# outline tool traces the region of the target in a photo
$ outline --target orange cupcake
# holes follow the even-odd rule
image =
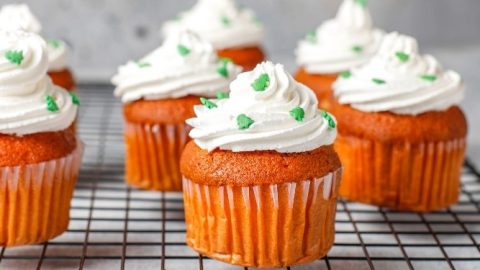
[[[467,127],[465,116],[458,106],[464,94],[462,81],[459,75],[452,71],[444,71],[434,57],[419,55],[417,41],[407,36],[391,33],[385,37],[379,52],[371,61],[361,68],[353,70],[334,84],[334,96],[332,110],[338,118],[339,134],[335,147],[339,154],[345,169],[340,194],[347,199],[388,207],[395,210],[428,211],[444,208],[457,202],[459,193],[459,183],[464,156]]]
[[[374,28],[372,24],[372,20],[366,5],[366,1],[344,0],[335,18],[325,22],[316,29],[316,31],[309,33],[304,40],[300,41],[296,51],[299,68],[295,77],[298,81],[309,87],[314,91],[321,102],[319,104],[321,108],[330,109],[329,98],[332,92],[332,84],[337,79],[338,75],[354,67],[360,66],[370,59],[378,49],[379,45],[384,34],[381,30]]]
[[[69,49],[65,42],[55,39],[49,39],[47,48],[49,59],[49,64],[48,73],[52,79],[53,83],[69,91],[73,91],[75,88],[75,82],[72,73],[68,67],[67,58]],[[0,11],[0,27],[7,30],[22,30],[35,33],[40,34],[42,28],[40,22],[31,11],[27,4],[11,4],[9,5],[4,5]]]
[[[200,39],[197,35],[185,30],[169,37],[162,46],[138,61],[130,61],[127,65],[120,67],[118,74],[112,80],[116,86],[115,95],[121,97],[124,105],[126,156],[126,181],[133,186],[144,189],[168,191],[181,191],[182,184],[179,166],[179,159],[184,147],[188,140],[189,127],[185,124],[185,120],[194,116],[193,106],[201,102],[209,106],[214,106],[205,98],[217,96],[223,98],[229,95],[225,92],[229,83],[242,70],[227,59],[218,59],[212,46]]]
[[[47,74],[48,60],[45,41],[35,34],[21,31],[7,32],[0,29],[0,54],[4,58],[0,60],[4,68],[0,72],[0,218],[0,246],[12,246],[39,243],[47,241],[64,232],[68,228],[70,202],[80,166],[83,148],[70,127],[73,123],[77,113],[78,98],[53,84]]]
[[[211,1],[213,0],[199,0],[195,6],[190,10],[182,13],[174,20],[165,23],[162,29],[163,34],[167,37],[172,34],[185,29],[189,29],[198,34],[204,39],[212,44],[217,51],[218,57],[225,57],[230,59],[236,64],[243,67],[246,70],[251,70],[266,58],[261,45],[264,34],[263,26],[251,10],[243,8],[239,8],[233,0]]]
[[[298,83],[284,70],[283,66],[266,62],[257,66],[252,72],[242,73],[232,82],[230,98],[209,101],[216,106],[195,106],[196,117],[187,121],[193,128],[189,135],[195,140],[188,143],[182,155],[181,164],[184,186],[184,203],[187,232],[187,244],[201,254],[232,264],[251,267],[281,267],[310,262],[323,257],[333,245],[337,190],[341,176],[341,165],[332,145],[336,135],[335,121],[331,115],[317,110],[318,102],[313,92],[303,85]]]

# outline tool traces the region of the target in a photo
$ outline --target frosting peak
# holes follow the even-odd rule
[[[340,103],[349,104],[356,109],[369,112],[388,111],[398,114],[406,114],[415,115],[430,111],[441,111],[459,103],[464,97],[464,88],[460,75],[453,71],[444,71],[438,61],[430,55],[423,55],[419,53],[417,41],[411,37],[394,32],[385,37],[378,53],[364,66],[343,74],[334,84],[334,93]]]
[[[123,102],[130,102],[141,99],[154,99],[177,98],[192,95],[212,97],[219,91],[225,91],[231,81],[241,72],[241,68],[235,65],[227,59],[219,59],[211,45],[201,39],[195,34],[189,31],[184,31],[171,35],[162,46],[136,62],[132,61],[120,67],[117,74],[113,77],[112,81],[117,87],[115,91],[115,96],[121,96]]]
[[[300,41],[297,51],[297,63],[302,66],[310,73],[338,73],[360,65],[369,60],[377,50],[383,36],[383,32],[373,27],[372,19],[364,1],[358,0],[344,0],[335,18],[325,22],[317,28],[315,32],[309,34],[305,40]]]
[[[252,10],[237,7],[235,0],[199,0],[195,6],[189,11],[180,14],[177,19],[165,23],[162,29],[163,34],[167,37],[184,29],[188,29],[198,34],[204,39],[211,43],[217,49],[222,49],[236,47],[241,47],[254,46],[261,43],[264,33],[263,26],[259,23]]]
[[[0,28],[10,31],[19,30],[23,30],[27,32],[31,32],[36,34],[40,34],[42,28],[39,21],[26,4],[13,4],[9,5],[4,5],[0,10]],[[67,64],[68,47],[63,41],[57,40],[50,40],[47,45],[49,64],[48,71],[58,71],[66,68]]]
[[[274,151],[285,153],[310,151],[324,145],[332,144],[336,136],[335,121],[331,115],[317,110],[318,102],[313,92],[305,86],[297,82],[285,71],[283,66],[269,62],[265,62],[258,65],[253,71],[240,74],[230,85],[231,94],[229,98],[210,100],[215,106],[195,106],[196,118],[188,119],[187,123],[193,127],[190,135],[201,148],[211,151],[215,149],[230,150],[235,152],[252,151]]]
[[[40,33],[42,27],[38,19],[34,16],[27,4],[12,4],[8,5],[4,5],[0,10],[0,25],[2,29],[9,30],[11,31],[20,29],[29,32]]]
[[[53,85],[46,73],[48,64],[46,45],[42,38],[35,34],[21,31],[8,31],[0,30],[0,134],[23,135],[42,132],[58,131],[68,128],[74,121],[77,111],[77,97],[72,97],[65,90]]]

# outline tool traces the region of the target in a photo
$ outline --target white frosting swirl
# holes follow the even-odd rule
[[[15,30],[22,30],[35,33],[40,34],[42,28],[39,21],[31,11],[27,4],[12,4],[10,5],[4,5],[0,10],[0,28],[10,31]],[[65,42],[59,40],[55,40],[54,43],[49,43],[47,48],[49,57],[49,71],[59,71],[65,69],[67,66],[67,58],[69,49]]]
[[[349,104],[354,108],[362,111],[371,112],[389,111],[398,114],[415,115],[430,111],[441,111],[460,103],[464,95],[464,89],[462,80],[459,74],[453,71],[444,71],[437,60],[432,56],[419,54],[417,41],[411,37],[398,34],[394,32],[386,36],[378,53],[366,64],[360,68],[352,70],[349,78],[339,78],[334,85],[334,93],[339,102],[343,104]]]
[[[164,24],[162,31],[165,37],[184,29],[188,29],[197,33],[203,38],[209,42],[217,49],[257,46],[262,43],[264,32],[263,26],[259,23],[252,10],[237,7],[234,0],[199,0],[197,4],[189,11],[180,14],[177,20],[170,21]]]
[[[284,69],[282,65],[265,62],[258,65],[253,71],[240,74],[230,85],[231,93],[229,99],[212,100],[218,107],[209,109],[205,106],[195,106],[196,118],[188,119],[187,123],[193,127],[190,135],[199,147],[211,151],[217,148],[236,152],[272,150],[283,153],[302,152],[310,151],[324,145],[331,145],[336,137],[335,121],[332,116],[328,114],[324,116],[317,109],[318,102],[313,92],[305,86],[295,81]],[[269,83],[265,90],[260,92],[253,89],[252,84],[255,80],[265,74],[269,75]],[[240,129],[237,122],[237,117],[243,113],[255,122],[246,129]],[[298,121],[290,114],[291,110],[298,107],[302,108],[304,112],[304,120]]]
[[[141,99],[152,100],[183,97],[189,95],[212,97],[219,91],[224,91],[228,88],[228,84],[241,72],[241,68],[230,62],[219,60],[214,50],[210,44],[202,40],[194,33],[187,31],[182,31],[169,37],[163,45],[137,62],[131,61],[120,67],[117,74],[113,78],[111,82],[117,86],[114,95],[122,97],[122,101],[126,103]],[[223,66],[227,72],[223,75],[218,71]],[[181,53],[182,47],[185,53]]]
[[[77,113],[77,106],[73,104],[72,99],[67,91],[53,85],[46,73],[48,64],[46,45],[42,38],[35,34],[21,31],[8,31],[0,30],[0,133],[20,136],[34,133],[60,131],[69,127],[73,122]],[[18,64],[6,58],[7,52],[21,52],[23,59]],[[47,104],[47,97],[51,97],[56,106],[53,112],[49,110]]]
[[[38,19],[34,16],[27,4],[12,4],[8,5],[4,5],[0,10],[0,28],[7,30],[17,30],[21,29],[28,32],[32,32],[38,34],[40,33],[42,28],[40,23]]]
[[[49,63],[48,71],[50,72],[60,71],[64,70],[67,66],[68,61],[68,54],[69,50],[67,44],[64,42],[60,40],[49,40],[47,44]]]
[[[369,60],[377,51],[384,33],[380,30],[373,27],[372,20],[370,15],[368,9],[357,0],[344,0],[335,18],[325,22],[317,28],[315,32],[311,34],[304,40],[300,41],[296,52],[297,56],[297,63],[304,68],[307,72],[317,74],[321,73],[328,74],[333,74],[341,72],[360,65]]]

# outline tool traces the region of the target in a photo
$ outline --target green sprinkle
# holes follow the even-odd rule
[[[237,116],[237,125],[240,130],[248,129],[254,122],[255,121],[244,114],[241,114]]]
[[[330,129],[332,129],[336,127],[336,125],[335,121],[331,115],[325,111],[321,111],[321,114],[323,118],[327,121]]]
[[[328,120],[329,129],[330,128],[332,129],[336,127],[336,124],[334,120],[332,120],[334,119],[330,117]]]
[[[182,56],[186,56],[190,53],[190,49],[185,46],[181,44],[179,44],[178,46],[177,44],[177,49],[179,54]]]
[[[315,43],[317,42],[317,38],[316,33],[315,31],[310,31],[312,32],[307,33],[306,38],[307,41],[314,44]]]
[[[225,99],[229,98],[229,94],[228,92],[224,92],[220,91],[216,93],[216,96],[218,100]]]
[[[340,77],[345,78],[343,79],[347,79],[351,77],[352,75],[351,71],[344,71],[340,73]]]
[[[72,92],[69,92],[69,94],[71,97],[72,102],[73,104],[78,106],[79,104],[80,106],[80,100],[76,93]]]
[[[362,51],[364,50],[363,46],[359,45],[353,45],[355,46],[351,46],[353,47],[351,48],[353,52],[358,53],[364,52]]]
[[[305,114],[305,112],[303,108],[300,107],[296,107],[289,111],[290,114],[296,121],[301,122],[303,121]]]
[[[138,67],[141,68],[151,67],[151,64],[147,62],[137,62]]]
[[[47,106],[47,110],[51,112],[55,112],[59,111],[58,105],[56,103],[54,99],[51,95],[47,95],[45,99],[46,99]]]
[[[437,80],[437,76],[433,75],[422,75],[420,78],[427,81],[433,81]]]
[[[397,51],[399,52],[395,52],[397,53],[395,54],[398,59],[402,62],[406,62],[408,61],[410,57],[409,54],[403,53],[405,52]]]
[[[20,66],[24,58],[23,53],[23,51],[16,51],[8,50],[7,52],[6,50],[4,57],[8,60],[13,64]]]
[[[373,78],[372,81],[377,84],[382,85],[380,84],[385,84],[386,82],[386,81],[381,79],[375,78]]]
[[[221,19],[222,24],[225,26],[230,26],[231,24],[231,20],[226,16],[222,16]]]
[[[268,74],[264,73],[263,73],[251,84],[252,88],[256,91],[264,91],[268,87],[270,83],[270,79]]]
[[[200,98],[201,103],[209,109],[216,108],[217,108],[217,105],[213,102],[203,97]]]
[[[258,26],[262,25],[263,23],[262,22],[258,17],[254,16],[252,19],[253,22]]]
[[[355,4],[356,3],[361,6],[364,7],[366,7],[368,3],[368,0],[355,0]]]
[[[223,77],[228,78],[229,75],[228,70],[225,65],[223,65],[217,68],[217,72]]]
[[[61,41],[60,41],[56,39],[49,39],[47,42],[48,45],[53,48],[58,49],[61,45]]]
[[[232,62],[232,60],[228,58],[221,58],[219,62],[219,67],[217,68],[217,72],[223,77],[227,78],[229,77],[228,64]]]

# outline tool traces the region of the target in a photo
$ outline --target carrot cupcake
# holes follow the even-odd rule
[[[428,211],[444,208],[457,202],[459,193],[459,183],[464,156],[467,127],[465,116],[458,106],[464,95],[464,87],[460,75],[453,71],[444,71],[436,59],[431,56],[419,54],[417,42],[414,38],[394,33],[386,36],[378,53],[363,67],[353,70],[337,80],[333,86],[335,99],[332,103],[333,111],[338,118],[339,128],[339,135],[335,146],[345,167],[345,171],[340,194],[348,199],[399,210]]]
[[[130,61],[124,66],[120,67],[118,73],[111,81],[116,85],[115,95],[121,98],[124,106],[126,153],[126,179],[128,183],[134,186],[145,189],[168,191],[181,191],[181,177],[178,163],[183,149],[188,140],[189,127],[185,124],[185,120],[194,116],[193,106],[202,103],[209,107],[214,105],[207,99],[216,96],[223,98],[227,96],[228,85],[242,69],[227,59],[219,59],[211,45],[189,31],[184,31],[170,36],[162,46],[138,61]]]
[[[195,105],[196,118],[186,120],[193,128],[190,135],[194,140],[187,144],[181,160],[181,170],[184,177],[184,201],[187,229],[187,244],[200,253],[221,261],[242,266],[269,267],[279,267],[309,262],[323,257],[333,245],[337,189],[341,177],[339,160],[333,148],[336,131],[334,118],[326,112],[319,112],[317,99],[312,91],[292,78],[281,65],[264,62],[250,72],[240,74],[230,86],[231,91],[230,98],[209,100],[216,106]]]
[[[238,7],[234,0],[199,0],[197,4],[189,11],[182,13],[174,20],[165,23],[162,29],[164,36],[168,36],[184,29],[189,29],[197,33],[204,39],[212,44],[220,57],[224,57],[232,59],[236,64],[241,66],[246,70],[251,70],[259,63],[263,61],[265,57],[261,45],[264,34],[263,26],[251,10]]]
[[[46,241],[64,232],[68,228],[70,202],[79,169],[83,147],[70,128],[77,114],[78,98],[53,84],[47,75],[48,59],[45,41],[38,35],[17,30],[11,32],[0,29],[0,103],[0,246],[11,246],[37,243]]]
[[[321,102],[320,107],[328,109],[328,98],[332,91],[331,87],[338,75],[354,67],[360,66],[370,59],[377,51],[384,33],[380,30],[373,27],[372,20],[366,5],[367,1],[355,0],[344,0],[335,18],[325,22],[321,25],[313,32],[308,34],[306,38],[300,42],[296,51],[297,57],[297,62],[300,67],[296,75],[296,79],[309,87],[314,91]]]
[[[73,91],[75,88],[75,83],[72,72],[68,67],[68,60],[69,48],[65,42],[57,39],[49,39],[47,45],[49,64],[48,73],[54,83],[55,84],[69,91]],[[15,30],[20,29],[38,34],[40,34],[42,28],[40,22],[34,15],[26,4],[12,4],[10,5],[4,5],[0,10],[0,28],[8,30]]]

